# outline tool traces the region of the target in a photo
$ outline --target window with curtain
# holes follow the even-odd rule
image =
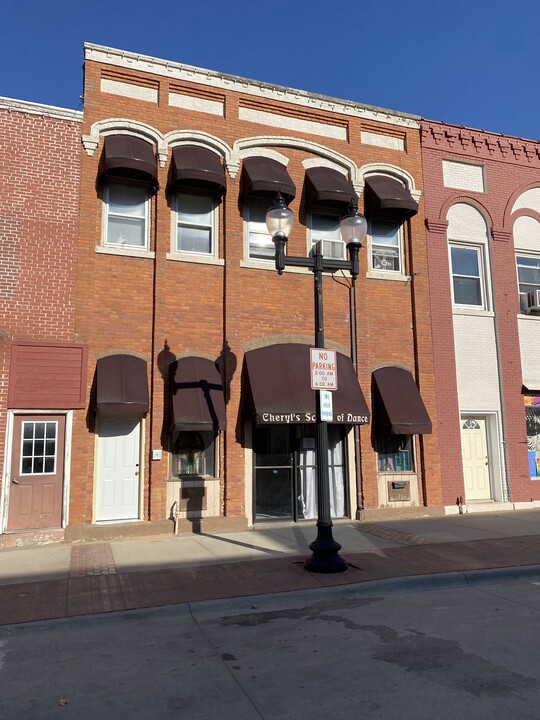
[[[105,221],[104,244],[110,246],[143,249],[147,249],[148,235],[148,210],[149,200],[147,187],[135,184],[127,184],[108,181],[104,187]]]
[[[210,255],[215,255],[215,217],[216,211],[214,198],[206,195],[196,195],[179,192],[176,196],[176,252]]]

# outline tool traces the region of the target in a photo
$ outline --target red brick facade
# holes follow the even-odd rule
[[[75,299],[79,206],[79,185],[81,113],[27,103],[5,100],[0,102],[0,260],[0,464],[5,478],[4,468],[11,348],[14,341],[39,342],[61,346],[75,341]],[[4,487],[2,498],[7,499]]]
[[[470,404],[476,402],[478,413],[484,410],[482,396],[490,392],[490,387],[483,387],[475,401],[474,391],[463,389],[461,407],[456,367],[461,361],[455,342],[447,232],[449,211],[459,204],[473,206],[484,217],[489,233],[487,253],[490,272],[486,272],[485,282],[491,299],[487,309],[493,313],[494,350],[470,343],[469,352],[485,359],[486,363],[496,362],[499,376],[491,391],[500,395],[499,421],[500,425],[499,446],[491,451],[500,452],[502,468],[500,479],[492,477],[492,492],[500,481],[503,485],[500,499],[516,503],[540,500],[540,485],[529,477],[524,406],[522,393],[523,375],[522,360],[526,361],[525,350],[520,340],[519,323],[528,323],[527,328],[533,329],[534,318],[526,318],[519,310],[516,258],[513,231],[516,218],[525,215],[538,220],[538,212],[534,209],[512,211],[514,202],[526,190],[540,186],[540,146],[533,142],[440,123],[424,121],[421,128],[430,285],[436,392],[441,444],[441,460],[444,503],[449,505],[466,496],[463,477],[460,432],[460,411],[472,412]],[[471,168],[483,168],[484,186],[476,190],[444,186],[443,161],[467,162]],[[467,378],[462,378],[464,389]],[[446,183],[460,185],[459,181]]]
[[[291,207],[296,222],[288,244],[288,254],[306,255],[306,226],[302,196],[306,161],[345,158],[351,167],[363,168],[375,164],[413,179],[415,189],[422,192],[422,172],[417,120],[396,115],[371,113],[359,107],[296,93],[284,90],[283,97],[258,83],[233,79],[220,83],[217,75],[198,71],[196,81],[186,80],[182,66],[176,67],[176,78],[168,77],[160,60],[139,65],[125,64],[118,53],[111,62],[91,46],[85,66],[84,114],[81,193],[81,225],[77,295],[77,340],[89,345],[88,396],[90,402],[97,358],[112,352],[130,352],[147,360],[151,409],[144,427],[144,497],[142,519],[160,520],[168,517],[167,482],[169,477],[165,381],[168,362],[191,353],[218,360],[223,369],[227,400],[227,428],[220,441],[220,516],[243,521],[252,513],[246,506],[246,443],[242,401],[242,371],[244,351],[280,340],[313,342],[313,279],[311,273],[286,272],[280,278],[270,266],[263,270],[245,261],[241,192],[241,159],[227,158],[227,192],[219,208],[219,263],[178,262],[171,259],[171,205],[166,191],[175,136],[231,147],[249,148],[252,155],[272,151],[286,157],[288,171],[298,190]],[[420,212],[408,222],[405,237],[405,271],[411,280],[398,282],[368,276],[366,249],[361,251],[357,296],[359,382],[370,405],[371,371],[381,365],[402,365],[413,372],[434,426],[434,433],[416,440],[420,504],[442,505],[440,481],[423,206],[420,200]],[[103,207],[98,179],[104,136],[122,131],[152,139],[160,160],[157,192],[152,195],[149,254],[137,257],[101,252]],[[96,462],[93,420],[81,412],[74,440],[70,524],[90,524],[93,519],[93,486]],[[324,277],[324,309],[327,342],[350,352],[348,291],[345,281]],[[361,429],[363,490],[366,510],[379,507],[376,462],[369,425]],[[402,150],[360,142],[363,131],[399,138]],[[170,93],[189,97],[192,108],[202,101],[204,110],[169,105]],[[307,135],[297,122],[320,123],[331,130]],[[273,125],[248,119],[244,111],[264,113]],[[209,112],[204,102],[222,104],[223,114]],[[152,449],[163,449],[162,461],[152,460]],[[286,118],[287,130],[274,126],[275,119]],[[356,499],[351,497],[350,514],[356,515]]]

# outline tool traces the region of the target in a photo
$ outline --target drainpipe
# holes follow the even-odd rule
[[[356,518],[358,520],[362,519],[364,507],[363,485],[362,480],[361,457],[360,426],[356,424],[353,426],[354,446],[355,470],[357,501]],[[358,379],[357,354],[356,309],[355,277],[353,277],[349,286],[350,329],[351,359]]]

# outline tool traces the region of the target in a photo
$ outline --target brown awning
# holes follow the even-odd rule
[[[178,429],[185,430],[224,430],[226,426],[225,406],[222,379],[217,363],[202,357],[190,356],[174,361],[170,366],[170,377],[169,384],[173,425]]]
[[[153,146],[143,139],[128,135],[111,135],[105,137],[102,161],[102,173],[107,175],[145,180],[149,182],[156,181],[157,177],[157,163]]]
[[[356,203],[358,199],[357,195],[350,181],[346,176],[334,169],[325,167],[314,167],[306,170],[305,177],[306,205],[311,206],[330,207],[344,209],[353,201]]]
[[[149,398],[147,372],[147,363],[142,359],[132,355],[124,354],[115,354],[98,359],[96,371],[97,397],[97,409],[103,412],[119,412],[139,414],[146,414],[149,409]]]
[[[396,222],[402,222],[418,213],[418,204],[412,197],[409,191],[396,180],[386,176],[372,176],[366,178],[365,191],[365,215],[371,218]]]
[[[243,160],[243,195],[249,197],[260,197],[274,199],[278,190],[288,204],[294,198],[296,193],[296,188],[285,166],[275,160],[264,157],[250,157]]]
[[[170,184],[175,186],[205,190],[215,195],[221,195],[225,192],[226,184],[225,171],[218,155],[207,148],[193,145],[185,145],[173,148],[172,155]]]
[[[373,372],[373,404],[374,426],[377,433],[382,434],[428,434],[432,432],[432,424],[415,382],[411,373],[399,367],[392,366],[378,369]]]
[[[245,364],[250,392],[247,397],[248,413],[252,413],[256,422],[260,424],[279,424],[312,423],[316,421],[316,392],[311,388],[310,371],[310,346],[298,344],[277,344],[250,351],[245,354]],[[365,424],[369,422],[369,412],[357,379],[351,359],[341,353],[337,353],[337,367],[338,389],[332,393],[333,405],[333,424]]]

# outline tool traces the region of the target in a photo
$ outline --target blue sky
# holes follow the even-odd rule
[[[83,42],[90,42],[318,93],[420,115],[424,117],[532,139],[540,139],[540,97],[537,80],[540,63],[540,5],[530,0],[515,0],[511,3],[500,0],[365,0],[293,0],[261,4],[254,0],[170,0],[166,3],[137,0],[0,0],[0,95],[79,110],[82,91]]]

